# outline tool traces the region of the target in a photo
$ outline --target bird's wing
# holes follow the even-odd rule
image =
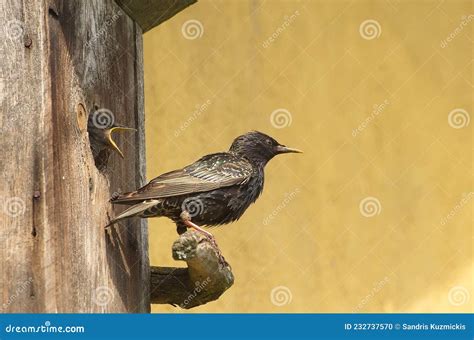
[[[194,163],[184,168],[166,173],[152,180],[146,185],[136,191],[122,195],[111,201],[114,203],[132,203],[138,201],[183,195],[192,193],[209,191],[220,188],[244,183],[250,179],[253,169],[250,163],[244,159],[238,158],[231,154],[227,153],[218,153],[205,156]]]

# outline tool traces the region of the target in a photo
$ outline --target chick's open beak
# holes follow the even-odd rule
[[[117,126],[115,127],[113,127],[105,131],[106,135],[106,139],[109,144],[112,148],[113,149],[118,152],[118,154],[122,157],[120,158],[124,158],[124,156],[122,152],[119,148],[115,142],[112,137],[112,134],[117,131],[117,132],[122,131],[129,131],[127,130],[137,131],[136,129],[132,128]]]
[[[291,148],[283,145],[279,145],[278,147],[277,145],[277,151],[279,154],[284,153],[302,153],[304,152],[300,150],[295,148]]]

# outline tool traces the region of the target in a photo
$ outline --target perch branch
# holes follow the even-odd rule
[[[181,235],[174,243],[172,249],[172,255],[175,260],[179,260],[186,261],[188,268],[161,267],[151,267],[151,291],[150,295],[151,303],[160,304],[168,304],[177,305],[182,308],[187,309],[198,306],[217,299],[233,284],[234,280],[230,265],[224,260],[219,251],[205,236],[200,233],[193,230],[189,230]]]

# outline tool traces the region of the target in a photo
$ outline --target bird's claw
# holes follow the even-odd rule
[[[219,247],[215,238],[212,234],[205,232],[201,234],[203,234],[214,249],[218,258],[219,264],[221,264],[223,266],[228,266],[228,264],[221,252]]]

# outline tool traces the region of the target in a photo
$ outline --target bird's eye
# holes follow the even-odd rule
[[[266,140],[266,144],[271,145],[272,145],[272,141],[268,139]]]

